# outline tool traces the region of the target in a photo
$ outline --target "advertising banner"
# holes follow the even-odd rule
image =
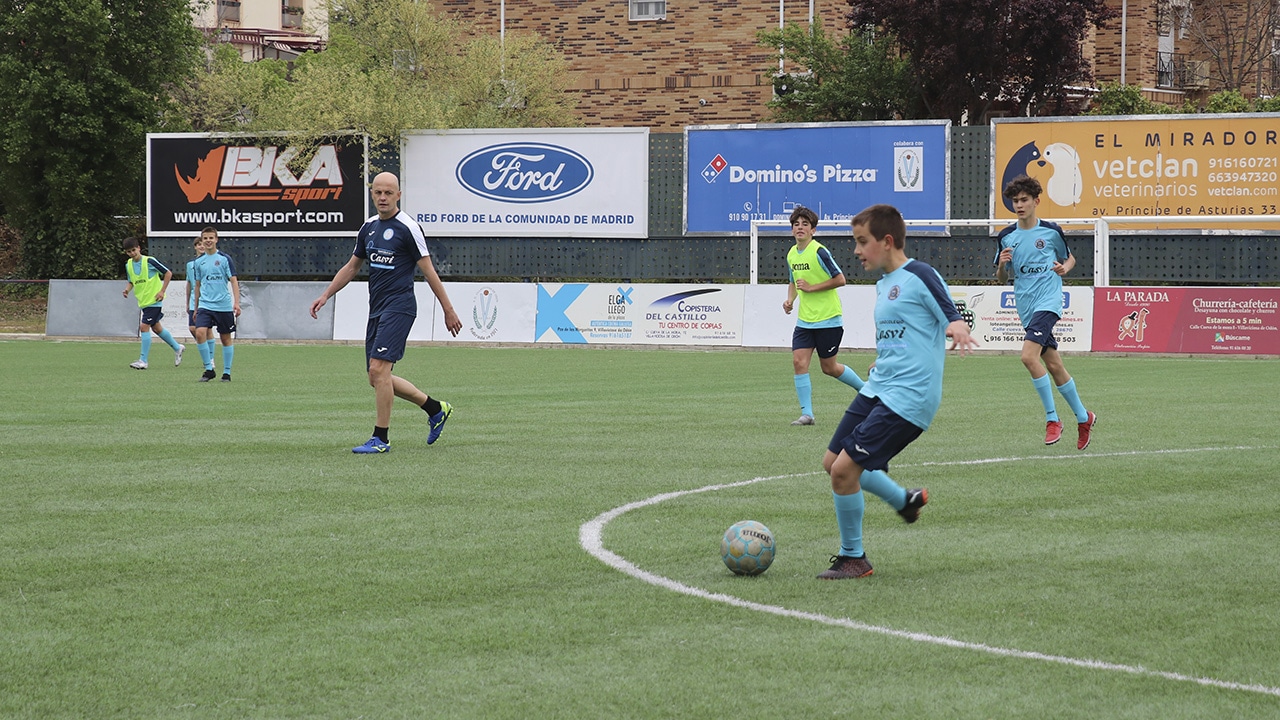
[[[402,207],[419,222],[427,236],[611,237],[642,238],[648,234],[648,128],[595,128],[583,129],[409,131],[402,135]]]
[[[205,226],[214,226],[223,236],[354,236],[370,213],[364,180],[367,163],[367,148],[364,136],[353,136],[342,141],[318,146],[308,160],[299,160],[299,150],[288,144],[287,138],[257,138],[204,134],[147,134],[147,235],[197,235]]]
[[[949,219],[949,120],[936,121],[712,126],[697,126],[685,128],[686,193],[684,218],[686,234],[749,235],[751,220],[786,220],[798,204],[814,210],[823,222],[845,223],[870,204],[885,203],[895,205],[907,219]],[[944,228],[921,228],[927,232]]]
[[[1018,315],[1012,286],[950,286],[951,297],[961,315],[970,326],[972,335],[979,341],[981,350],[1021,350],[1026,333]],[[1063,314],[1052,332],[1062,352],[1087,351],[1091,349],[1094,288],[1085,286],[1066,286],[1063,290]]]
[[[538,285],[535,342],[573,344],[720,345],[736,346],[742,343],[743,285],[709,286],[669,284],[614,285],[584,284]]]
[[[1229,115],[1170,115],[1082,118],[993,119],[993,177],[1001,181],[992,194],[992,217],[1014,220],[1011,202],[1001,196],[1001,189],[1016,175],[1025,174],[1038,179],[1044,189],[1038,216],[1056,219],[1092,219],[1102,216],[1167,217],[1207,215],[1275,215],[1280,207],[1280,113]],[[1197,223],[1193,229],[1244,227],[1239,223]],[[1188,229],[1187,222],[1140,226],[1144,228]],[[1276,222],[1251,227],[1276,229]],[[1118,221],[1112,227],[1125,228]]]
[[[1115,287],[1096,289],[1093,341],[1094,351],[1162,352],[1217,354],[1280,354],[1280,288]]]

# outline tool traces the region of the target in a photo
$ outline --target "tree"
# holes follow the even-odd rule
[[[292,143],[303,149],[293,161],[306,163],[306,148],[338,134],[352,131],[369,135],[374,150],[397,147],[401,132],[408,129],[550,127],[580,125],[567,91],[567,61],[553,47],[530,34],[508,33],[504,44],[493,37],[475,34],[467,25],[435,9],[431,3],[406,0],[330,0],[329,44],[323,52],[303,54],[296,62],[286,83],[281,71],[248,69],[218,60],[195,86],[194,107],[222,108],[191,119],[204,130],[267,133],[287,131],[295,134]]]
[[[763,31],[757,35],[762,45],[783,48],[786,59],[806,69],[803,73],[784,74],[775,78],[775,96],[769,103],[777,119],[784,122],[856,121],[914,118],[922,111],[911,75],[909,63],[898,55],[898,49],[891,36],[860,30],[853,31],[837,44],[825,35],[820,22],[815,21],[812,25],[787,24],[783,29]]]
[[[1268,86],[1275,80],[1266,76],[1270,73],[1275,39],[1280,33],[1280,4],[1273,0],[1195,0],[1182,16],[1183,27],[1210,62],[1210,79],[1226,90],[1251,90],[1254,96],[1274,93],[1275,89]]]
[[[1118,83],[1104,83],[1092,99],[1088,115],[1142,115],[1171,113],[1175,110],[1167,105],[1155,102],[1147,98],[1138,86]]]
[[[954,122],[980,122],[996,101],[1015,103],[1020,114],[1065,113],[1070,111],[1069,86],[1092,81],[1079,49],[1090,26],[1101,27],[1117,13],[1103,0],[860,0],[849,0],[851,27],[881,27],[893,33],[910,61],[925,105],[932,117],[948,117]]]
[[[25,274],[35,278],[118,277],[120,263],[119,241],[126,230],[116,218],[138,215],[145,156],[145,132],[158,129],[173,83],[190,71],[198,42],[186,0],[8,0],[0,5],[0,200],[6,211],[6,220],[22,234]]]

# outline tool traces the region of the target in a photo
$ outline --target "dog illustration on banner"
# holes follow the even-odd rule
[[[1065,207],[1078,205],[1082,196],[1084,184],[1080,164],[1080,156],[1073,146],[1063,143],[1051,143],[1041,151],[1034,140],[1025,144],[1017,150],[1006,165],[1002,174],[1001,185],[997,190],[1007,210],[1013,213],[1012,200],[1004,198],[1001,191],[1016,177],[1025,174],[1041,180],[1049,200],[1054,204]],[[1039,168],[1049,167],[1053,174],[1046,180],[1039,177],[1040,173],[1029,167],[1033,164]]]

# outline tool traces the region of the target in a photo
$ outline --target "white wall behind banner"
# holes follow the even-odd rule
[[[649,128],[597,128],[593,129],[484,129],[437,131],[408,131],[401,136],[402,208],[420,224],[426,234],[438,236],[607,237],[642,238],[648,235]]]
[[[414,287],[418,308],[417,318],[410,333],[409,341],[532,343],[536,311],[537,286],[529,283],[444,283],[445,289],[463,326],[457,337],[452,336],[446,328],[442,310],[427,282],[417,282]],[[368,286],[366,282],[351,282],[335,297],[333,340],[364,340],[368,316]]]

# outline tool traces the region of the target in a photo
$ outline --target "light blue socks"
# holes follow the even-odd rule
[[[807,373],[794,375],[794,380],[796,392],[800,406],[801,414],[813,417],[811,384],[810,375]]]
[[[1066,383],[1057,388],[1059,392],[1068,403],[1076,417],[1078,423],[1083,423],[1088,421],[1088,413],[1079,398],[1073,378]]]
[[[865,384],[862,378],[855,372],[849,366],[845,365],[845,370],[837,379],[841,382],[859,391]]]
[[[1052,392],[1053,388],[1050,376],[1047,373],[1039,378],[1033,378],[1032,383],[1041,401],[1046,413],[1046,422],[1051,422],[1059,420]]]
[[[865,508],[864,494],[860,491],[849,495],[840,495],[833,492],[833,496],[837,521],[841,537],[841,555],[851,557],[861,557],[865,555],[862,539],[862,524]]]

